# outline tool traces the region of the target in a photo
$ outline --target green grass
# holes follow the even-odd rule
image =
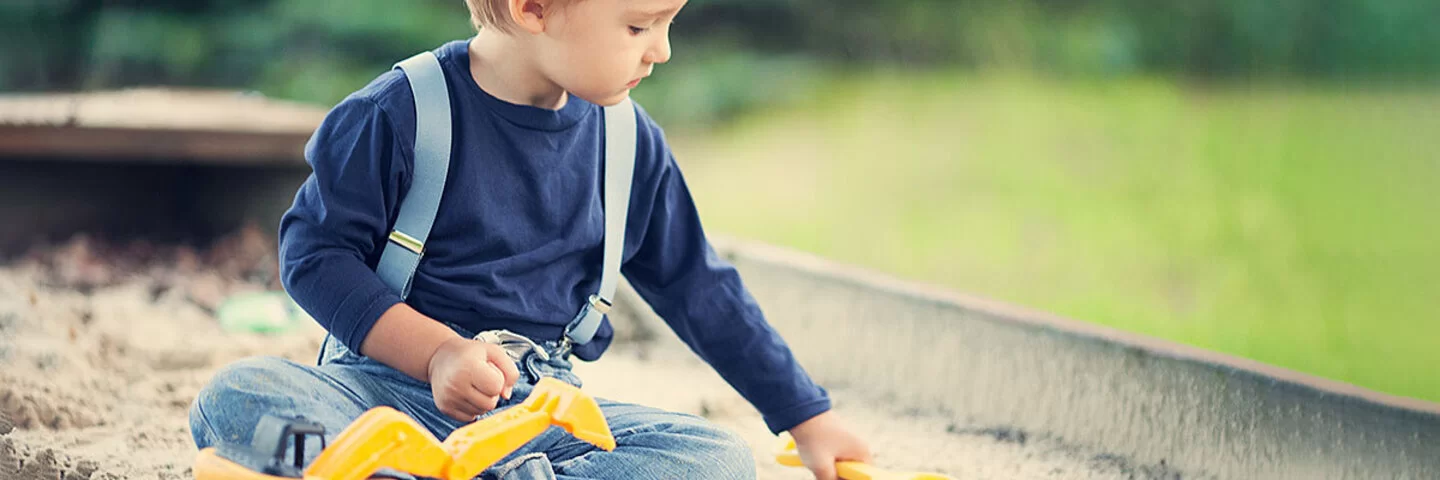
[[[1100,83],[1066,83],[1018,77],[937,74],[923,78],[876,75],[834,82],[799,104],[752,115],[716,133],[673,139],[709,230],[793,247],[838,260],[1072,317],[1255,359],[1395,394],[1440,401],[1440,180],[1440,91],[1243,85],[1215,88],[1184,87],[1172,81],[1137,79]]]

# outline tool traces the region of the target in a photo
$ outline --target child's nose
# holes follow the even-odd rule
[[[668,62],[671,56],[671,46],[667,35],[659,35],[657,40],[648,51],[645,59],[648,63],[657,64],[662,64]]]

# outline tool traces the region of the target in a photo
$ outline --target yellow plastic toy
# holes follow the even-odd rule
[[[904,472],[891,472],[868,464],[857,462],[837,462],[836,467],[838,477],[844,480],[955,480],[947,475],[932,473]],[[794,439],[787,434],[782,434],[780,438],[781,442],[781,447],[776,455],[776,460],[780,465],[795,467],[804,467],[803,463],[797,451]]]
[[[193,469],[196,480],[363,480],[384,469],[396,470],[418,476],[448,480],[469,480],[545,431],[552,425],[561,427],[576,437],[607,451],[615,449],[615,441],[600,409],[594,399],[572,386],[551,378],[543,378],[524,402],[492,416],[457,429],[442,442],[409,417],[389,407],[376,407],[366,412],[337,436],[333,444],[323,447],[323,427],[302,420],[267,417],[257,426],[253,443],[248,449],[231,447],[207,448],[198,453]],[[320,435],[323,451],[309,467],[301,470],[306,435]],[[290,438],[294,440],[294,464],[286,464],[283,458]]]

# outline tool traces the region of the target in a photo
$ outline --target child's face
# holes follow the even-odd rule
[[[548,14],[545,23],[545,34],[538,36],[537,59],[544,74],[571,94],[603,106],[613,105],[625,99],[642,78],[651,74],[655,64],[668,62],[671,54],[668,36],[671,22],[687,0],[577,0]]]

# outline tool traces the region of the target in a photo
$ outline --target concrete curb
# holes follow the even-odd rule
[[[736,265],[773,325],[785,337],[808,370],[823,384],[873,392],[898,406],[943,415],[963,425],[991,425],[1045,435],[1129,457],[1140,464],[1164,462],[1183,471],[1228,478],[1440,478],[1440,405],[1389,395],[1256,362],[891,279],[784,249],[720,238],[716,248]],[[876,363],[855,348],[872,348],[890,355],[893,361]]]

